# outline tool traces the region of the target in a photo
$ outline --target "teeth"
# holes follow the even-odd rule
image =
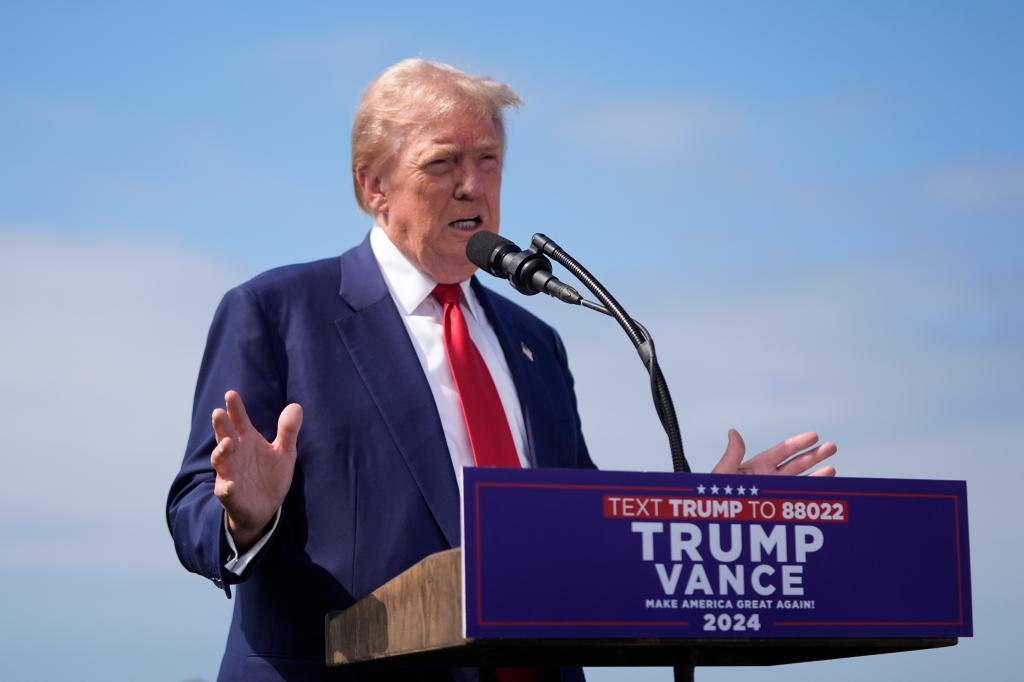
[[[481,222],[477,219],[469,219],[463,220],[454,221],[450,224],[455,227],[461,229],[470,229],[475,227]]]

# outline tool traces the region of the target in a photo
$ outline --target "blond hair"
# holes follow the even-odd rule
[[[356,174],[360,169],[374,173],[383,171],[398,154],[409,132],[428,126],[458,110],[468,109],[492,120],[504,150],[505,134],[503,112],[506,107],[518,107],[522,102],[518,95],[506,85],[489,78],[472,76],[449,65],[417,58],[403,60],[386,69],[369,85],[360,102],[353,121],[351,142],[353,183],[357,203],[362,210],[372,215],[372,211],[362,194]]]

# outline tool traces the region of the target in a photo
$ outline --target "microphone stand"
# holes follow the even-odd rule
[[[657,414],[669,440],[674,472],[690,473],[690,468],[685,456],[678,420],[668,387],[658,363],[653,338],[645,327],[628,315],[622,306],[592,274],[550,238],[538,233],[533,236],[532,242],[533,248],[561,264],[586,286],[602,304],[597,304],[584,300],[579,301],[582,306],[608,315],[617,320],[635,347],[650,376],[652,397]]]
[[[653,338],[646,328],[627,314],[623,307],[591,273],[550,238],[538,232],[532,239],[532,248],[561,264],[589,289],[601,304],[581,299],[579,305],[606,314],[616,319],[634,345],[650,376],[652,396],[658,416],[669,440],[674,472],[690,473],[690,468],[685,456],[678,420],[668,387],[657,361]],[[695,664],[691,654],[690,661],[673,666],[674,682],[695,682]]]

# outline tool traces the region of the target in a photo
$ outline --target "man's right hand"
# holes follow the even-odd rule
[[[296,443],[303,416],[302,407],[296,403],[286,405],[279,418],[277,436],[271,444],[252,426],[239,393],[232,390],[225,394],[226,409],[215,409],[212,414],[213,427],[217,444],[211,455],[211,462],[216,472],[215,493],[226,511],[228,528],[239,553],[244,553],[259,539],[281,505],[291,485],[296,458]]]

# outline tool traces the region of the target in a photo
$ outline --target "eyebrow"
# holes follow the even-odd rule
[[[424,147],[424,152],[429,154],[438,153],[449,153],[458,151],[458,145],[446,141],[436,140],[432,140]],[[474,144],[473,151],[496,151],[501,149],[501,142],[496,138],[487,137],[481,139]]]
[[[491,138],[487,137],[480,140],[473,148],[477,151],[495,151],[501,149],[501,145],[499,140],[495,138]]]

